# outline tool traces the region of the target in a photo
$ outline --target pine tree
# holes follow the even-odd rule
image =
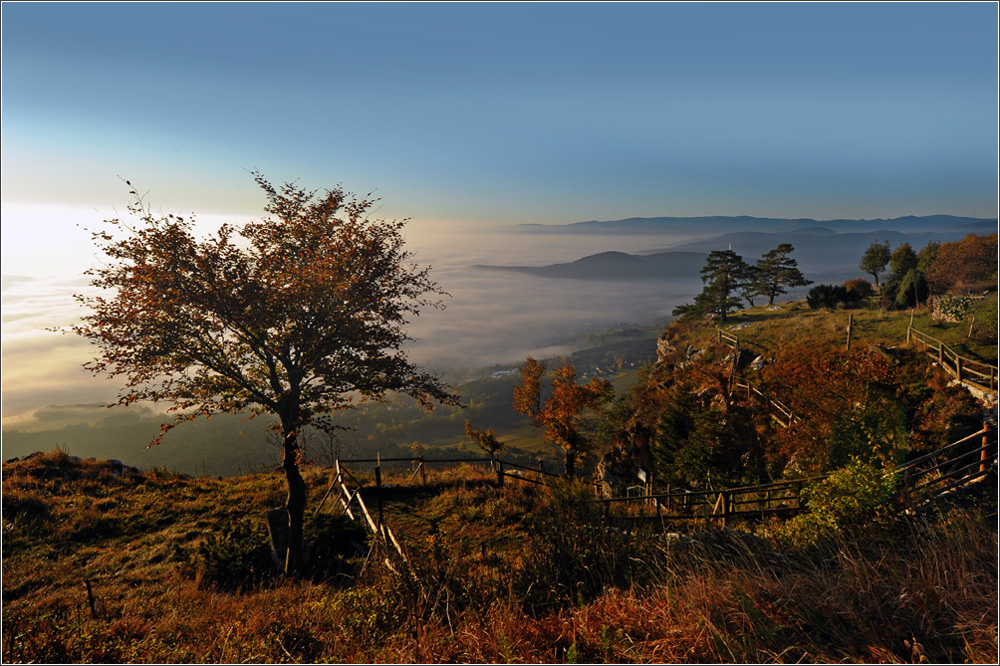
[[[787,293],[787,289],[810,285],[812,281],[805,279],[797,267],[797,261],[787,256],[795,250],[790,243],[782,243],[776,248],[764,254],[757,262],[756,270],[752,276],[755,282],[754,295],[763,295],[768,297],[768,305],[772,305],[776,296]]]
[[[701,272],[702,281],[705,286],[702,293],[695,300],[697,305],[701,306],[706,313],[716,314],[724,322],[728,313],[740,309],[741,300],[736,296],[747,282],[748,268],[740,256],[731,250],[711,252]]]

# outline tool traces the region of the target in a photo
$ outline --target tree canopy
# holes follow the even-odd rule
[[[589,453],[591,442],[585,427],[585,410],[596,410],[613,398],[614,391],[610,382],[593,378],[586,384],[578,384],[576,370],[571,364],[555,368],[551,382],[551,394],[542,401],[542,380],[548,365],[529,357],[519,371],[521,378],[514,390],[514,409],[519,412],[534,417],[538,426],[544,428],[546,438],[563,449],[565,457],[565,473],[568,478],[573,478],[577,458]]]
[[[125,380],[117,404],[145,401],[166,402],[175,420],[164,425],[157,444],[167,430],[184,421],[226,412],[275,415],[280,419],[289,492],[290,540],[286,573],[295,573],[306,492],[297,469],[298,432],[305,425],[331,430],[330,414],[366,400],[381,400],[389,390],[411,395],[430,409],[434,401],[457,405],[457,399],[439,381],[410,362],[401,346],[410,339],[405,330],[408,318],[426,307],[442,307],[442,292],[429,275],[429,268],[415,265],[400,233],[405,221],[374,220],[367,217],[375,200],[348,195],[339,186],[321,193],[290,184],[276,188],[256,171],[253,178],[266,194],[265,218],[241,225],[222,225],[213,236],[196,238],[194,219],[153,213],[139,194],[128,208],[132,218],[107,220],[110,229],[93,233],[94,240],[109,258],[105,266],[88,271],[94,287],[113,292],[110,297],[77,295],[77,300],[91,312],[72,330],[96,344],[100,355],[85,368]]]
[[[996,283],[997,275],[998,234],[983,236],[968,233],[961,241],[941,244],[935,250],[926,272],[926,279],[934,293],[943,293],[952,289],[963,290],[974,288],[984,283]]]
[[[772,305],[776,296],[787,293],[787,289],[812,284],[810,280],[806,280],[797,266],[797,261],[788,256],[794,251],[794,247],[788,243],[782,243],[776,248],[764,254],[757,262],[756,270],[751,274],[758,286],[756,290],[758,294],[768,296],[768,305]]]
[[[879,243],[876,239],[865,252],[858,266],[866,273],[871,274],[877,288],[879,284],[879,274],[884,271],[889,262],[891,257],[889,240]]]
[[[731,250],[710,252],[705,265],[700,272],[704,287],[702,292],[696,296],[693,305],[687,304],[679,306],[673,310],[673,315],[685,318],[708,314],[715,314],[724,322],[728,313],[740,309],[741,301],[738,295],[746,285],[749,278],[749,267],[743,262],[742,257]]]

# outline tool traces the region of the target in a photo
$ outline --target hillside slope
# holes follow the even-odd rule
[[[989,662],[996,653],[997,569],[996,496],[980,498],[982,508],[950,510],[939,520],[893,523],[875,520],[813,552],[790,551],[746,532],[719,531],[683,537],[605,529],[586,489],[559,486],[549,489],[511,482],[499,490],[485,473],[468,468],[430,473],[426,483],[389,476],[395,490],[386,499],[387,517],[414,565],[416,578],[395,577],[373,556],[365,566],[365,537],[354,525],[325,511],[310,519],[312,577],[285,582],[271,574],[262,513],[282,500],[279,475],[253,475],[220,481],[129,470],[54,453],[3,466],[3,662],[205,663],[304,662],[494,663],[757,662]],[[314,499],[325,486],[324,476],[306,474]]]

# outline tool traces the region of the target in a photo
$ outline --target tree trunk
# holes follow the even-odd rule
[[[567,448],[565,451],[565,463],[564,472],[567,479],[573,479],[575,474],[575,468],[576,452],[575,448]]]
[[[288,538],[288,545],[285,566],[285,575],[292,578],[300,572],[302,563],[302,550],[304,535],[303,523],[306,504],[306,487],[299,471],[297,460],[299,448],[296,431],[286,431],[284,435],[284,453],[283,466],[286,477],[288,492],[286,503],[289,529]]]

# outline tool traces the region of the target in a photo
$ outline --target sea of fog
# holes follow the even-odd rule
[[[657,280],[581,280],[544,278],[506,271],[487,271],[476,267],[477,263],[500,266],[538,266],[570,262],[588,255],[611,250],[636,253],[669,241],[682,242],[684,238],[629,236],[544,234],[519,232],[514,228],[477,229],[455,224],[419,225],[409,231],[408,244],[419,263],[432,265],[434,278],[450,296],[443,311],[430,310],[413,321],[410,329],[416,340],[410,346],[411,358],[433,369],[452,370],[463,368],[471,370],[498,363],[516,363],[528,356],[545,357],[575,350],[582,335],[623,323],[638,324],[665,323],[676,305],[691,299],[701,288],[697,275],[686,281],[672,282]]]
[[[412,320],[409,330],[415,340],[408,348],[411,358],[434,372],[469,373],[487,366],[520,362],[527,355],[544,357],[574,350],[584,334],[624,323],[665,324],[675,306],[692,298],[701,288],[696,275],[689,281],[602,281],[547,279],[511,272],[476,269],[475,264],[535,266],[569,262],[591,254],[611,250],[636,253],[684,242],[691,237],[543,234],[520,231],[515,227],[485,227],[473,224],[412,221],[406,227],[407,244],[418,264],[432,266],[431,276],[447,294],[444,310],[429,308]],[[82,271],[98,262],[87,234],[73,223],[70,216],[21,210],[5,211],[2,301],[2,406],[4,427],[16,427],[30,418],[33,411],[42,406],[107,403],[114,399],[118,385],[104,377],[94,377],[80,368],[92,356],[88,344],[75,336],[52,333],[45,328],[71,326],[83,312],[72,297],[88,287]],[[16,229],[27,229],[33,233],[14,234]]]

